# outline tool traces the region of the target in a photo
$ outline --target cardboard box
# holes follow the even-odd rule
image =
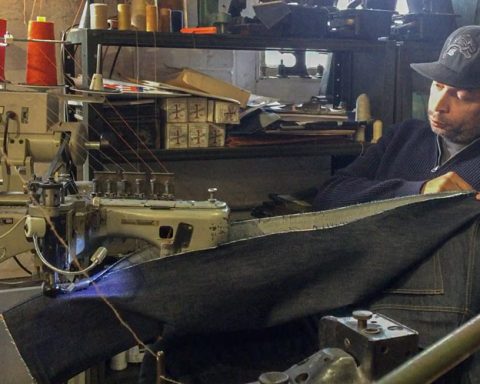
[[[187,98],[167,98],[163,100],[163,108],[166,114],[166,122],[171,123],[184,123],[188,122],[188,115]]]
[[[208,146],[211,147],[223,147],[225,144],[225,126],[223,125],[213,124],[209,124],[209,141]]]
[[[188,100],[188,122],[207,122],[207,104],[208,98],[189,97]]]
[[[209,127],[208,123],[188,123],[188,148],[204,148],[208,147],[209,141]]]
[[[165,126],[165,149],[179,149],[188,148],[188,142],[189,138],[188,131],[188,124],[176,123],[167,123]]]
[[[164,82],[168,84],[180,87],[201,91],[212,95],[213,96],[218,96],[230,98],[239,102],[242,107],[246,107],[248,100],[250,96],[250,92],[226,82],[212,77],[194,70],[186,68],[181,70],[181,71]]]
[[[215,123],[228,124],[240,124],[240,114],[239,107],[237,104],[221,101],[215,101],[215,105],[214,120]]]

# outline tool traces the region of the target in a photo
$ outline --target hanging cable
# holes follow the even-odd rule
[[[84,275],[102,262],[107,254],[107,249],[104,247],[99,247],[95,252],[90,259],[92,263],[87,268],[77,271],[69,271],[58,268],[50,263],[48,261],[44,256],[39,246],[38,236],[35,233],[32,237],[37,255],[44,264],[50,269],[60,274],[67,276],[73,276]]]
[[[122,46],[118,46],[113,60],[109,74],[109,78],[111,79],[113,75],[113,72],[117,62]]]

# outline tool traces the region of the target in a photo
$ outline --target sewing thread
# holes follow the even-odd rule
[[[31,85],[50,86],[57,85],[57,74],[56,59],[55,44],[46,42],[28,42],[27,47],[26,84]],[[37,21],[30,20],[28,27],[28,39],[54,40],[54,26],[53,22]]]

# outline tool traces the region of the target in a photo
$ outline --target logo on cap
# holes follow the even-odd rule
[[[454,56],[455,53],[458,52],[463,55],[466,59],[470,59],[478,50],[478,47],[476,43],[473,39],[470,34],[463,34],[452,39],[452,40],[444,51],[442,58],[445,59],[447,54],[449,56]]]

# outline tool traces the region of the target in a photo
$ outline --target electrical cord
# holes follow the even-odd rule
[[[11,111],[7,111],[6,115],[6,119],[3,137],[3,152],[5,156],[8,154],[7,148],[7,144],[9,127],[9,121],[12,120],[17,120],[17,116],[15,112]]]
[[[47,261],[39,247],[38,240],[38,236],[34,234],[32,237],[33,239],[35,250],[37,255],[44,264],[50,269],[60,274],[67,276],[73,276],[84,275],[95,267],[102,262],[107,254],[107,249],[104,247],[99,247],[95,252],[90,259],[93,262],[88,267],[82,270],[76,271],[69,271],[58,268],[53,265]]]

